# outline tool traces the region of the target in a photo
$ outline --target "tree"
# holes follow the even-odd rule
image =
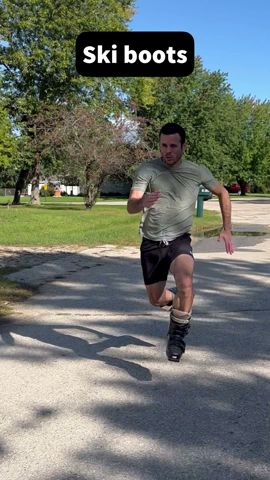
[[[114,98],[119,103],[116,90],[117,80],[96,78],[90,79],[79,76],[75,69],[75,42],[78,34],[84,31],[114,31],[127,29],[127,23],[133,12],[133,0],[80,0],[76,2],[69,0],[25,0],[22,8],[22,2],[18,0],[1,0],[0,5],[1,33],[0,56],[0,64],[2,68],[2,83],[1,90],[6,100],[7,108],[21,134],[28,138],[26,145],[28,149],[33,139],[32,118],[44,109],[49,104],[75,104],[79,102],[96,104],[107,99],[111,106]],[[22,169],[25,173],[23,177],[35,178],[37,184],[40,167],[40,153],[35,147],[31,165],[22,163]]]
[[[65,107],[55,108],[37,116],[35,120],[35,127],[37,144],[42,147],[42,155],[48,158],[54,157],[57,162],[60,158],[58,174],[73,176],[79,179],[85,193],[85,205],[90,208],[94,205],[102,183],[106,177],[113,174],[119,175],[126,171],[135,162],[142,159],[146,154],[144,146],[136,143],[130,133],[130,124],[126,117],[109,117],[105,109],[101,107],[91,110],[86,107],[79,106],[72,109]]]
[[[201,58],[196,59],[194,74],[184,78],[173,77],[169,78],[157,78],[152,84],[152,95],[148,94],[148,104],[142,102],[138,96],[137,111],[138,115],[148,118],[150,122],[148,138],[152,145],[158,144],[158,132],[162,124],[169,122],[177,122],[185,127],[187,134],[187,147],[186,158],[207,165],[222,180],[224,173],[224,167],[230,163],[227,143],[224,144],[224,139],[228,134],[231,117],[230,110],[234,98],[226,79],[226,75],[220,72],[210,72],[203,68]]]
[[[12,132],[12,125],[7,113],[0,103],[0,165],[1,169],[5,169],[10,166],[12,161],[17,154],[17,141],[15,136]]]
[[[250,133],[248,141],[248,146],[250,154],[251,174],[251,179],[254,184],[255,189],[265,192],[270,192],[270,102],[263,102],[253,101],[253,106],[250,121]]]
[[[261,102],[250,96],[243,97],[233,102],[230,109],[230,115],[231,121],[228,131],[227,142],[231,157],[230,164],[230,171],[228,174],[228,183],[237,180],[241,188],[241,195],[245,195],[245,188],[248,182],[252,187],[264,189],[269,189],[270,148],[269,144],[270,128],[270,111],[269,102]]]
[[[158,133],[161,125],[167,122],[177,122],[185,127],[187,135],[187,149],[185,157],[196,162],[204,164],[209,167],[219,181],[226,185],[238,179],[243,194],[246,183],[251,181],[259,188],[269,189],[269,145],[270,125],[269,102],[260,103],[251,97],[236,99],[227,80],[227,75],[219,71],[211,72],[204,68],[201,59],[197,57],[193,74],[184,78],[163,78],[149,79],[146,89],[133,87],[134,110],[138,115],[148,119],[149,123],[147,138],[152,147],[158,144]]]

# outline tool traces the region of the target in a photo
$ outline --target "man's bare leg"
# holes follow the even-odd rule
[[[173,308],[179,310],[183,312],[190,313],[192,309],[193,302],[194,296],[193,281],[194,259],[190,255],[182,254],[177,257],[172,263],[170,268],[171,272],[174,276],[177,290],[177,293],[174,298],[173,304]]]
[[[170,290],[166,289],[166,281],[161,281],[150,285],[146,285],[146,288],[149,300],[152,305],[161,307],[169,304],[173,302],[174,300],[175,295]]]
[[[194,295],[193,288],[193,275],[194,261],[191,256],[184,254],[179,256],[172,262],[171,271],[174,276],[177,289],[177,293],[173,302],[173,307],[170,314],[170,323],[168,335],[168,340],[166,353],[167,353],[168,360],[178,362],[185,350],[185,345],[184,338],[187,334],[190,327],[191,313]]]

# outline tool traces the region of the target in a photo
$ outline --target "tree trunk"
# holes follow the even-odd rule
[[[96,172],[93,176],[93,166],[92,162],[86,166],[85,173],[86,186],[85,199],[85,207],[90,209],[95,205],[97,197],[99,193],[101,185],[104,177]]]
[[[20,200],[21,192],[25,189],[27,180],[30,172],[30,168],[24,168],[26,169],[21,169],[19,176],[17,180],[15,188],[15,192],[13,200],[12,205],[18,205],[20,204]]]
[[[99,192],[100,186],[93,183],[88,183],[86,186],[85,203],[85,207],[87,208],[91,208],[95,205],[97,197]]]
[[[32,186],[31,196],[30,203],[32,205],[40,205],[39,187],[40,169],[40,160],[41,156],[40,152],[36,152],[32,175],[32,182],[31,180]]]
[[[245,196],[246,194],[246,187],[247,183],[243,180],[242,179],[238,179],[238,181],[241,191],[241,196]]]

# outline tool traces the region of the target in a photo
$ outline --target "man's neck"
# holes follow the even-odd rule
[[[164,165],[169,169],[172,169],[180,167],[181,163],[182,165],[183,157],[180,158],[182,159],[180,159],[175,163],[171,165],[168,165],[165,160],[162,159],[162,156],[161,159],[161,160]]]

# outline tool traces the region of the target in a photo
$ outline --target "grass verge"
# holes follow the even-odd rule
[[[138,231],[141,214],[128,215],[125,206],[96,205],[93,209],[87,210],[81,205],[60,205],[43,205],[39,207],[30,207],[26,205],[18,207],[0,207],[0,245],[5,246],[79,246],[92,247],[104,244],[111,244],[119,246],[139,246],[141,240]],[[12,310],[12,306],[17,302],[28,298],[32,295],[33,290],[9,281],[2,277],[5,269],[0,270],[0,316],[7,315]],[[193,234],[199,236],[204,232],[221,226],[221,218],[219,214],[205,210],[202,218],[194,217]]]
[[[53,203],[54,204],[72,204],[76,203],[80,204],[84,204],[84,197],[71,196],[53,197],[40,197],[41,204],[44,205]],[[270,192],[265,194],[261,193],[256,194],[254,193],[248,193],[244,196],[236,194],[230,194],[230,200],[246,200],[254,198],[259,198],[270,199]],[[109,202],[111,201],[116,202],[127,201],[127,197],[99,196],[96,202]],[[13,196],[0,196],[0,206],[9,203],[11,204],[13,200]],[[25,205],[29,204],[30,198],[29,196],[21,196],[21,204]]]
[[[16,283],[0,277],[0,317],[11,313],[13,305],[18,302],[25,300],[33,294],[33,290],[24,286],[19,285]]]
[[[84,204],[84,197],[78,196],[68,196],[56,197],[50,196],[48,197],[40,197],[41,204],[48,204],[52,203],[56,204],[69,203],[73,204],[74,203],[80,203]],[[102,202],[119,201],[119,202],[123,201],[127,201],[127,197],[120,197],[106,196],[102,197],[102,196],[97,198],[97,202],[101,201]],[[12,204],[13,196],[0,196],[0,205],[6,205],[7,203]],[[24,205],[29,204],[30,198],[29,196],[21,196],[20,203]]]
[[[60,205],[43,205],[39,207],[19,206],[21,207],[0,208],[0,245],[19,246],[48,246],[75,245],[89,247],[105,244],[112,244],[122,246],[139,245],[140,238],[137,232],[141,214],[128,215],[125,206],[97,205],[89,211],[82,205],[67,206]],[[218,227],[221,223],[220,213],[205,211],[202,218],[194,218],[193,234],[199,234],[203,231]]]

